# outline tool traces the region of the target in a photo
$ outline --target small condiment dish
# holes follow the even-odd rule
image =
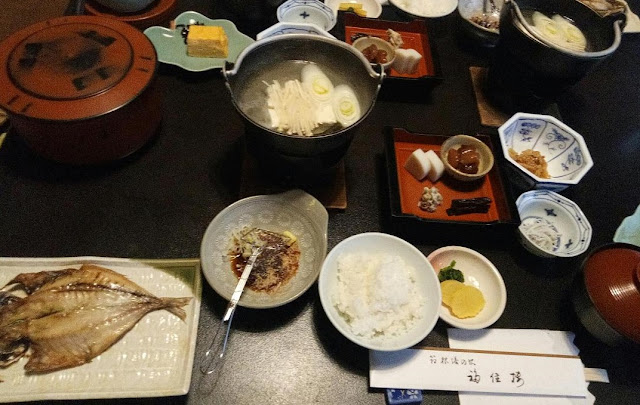
[[[327,31],[331,30],[335,26],[337,19],[332,9],[320,1],[300,0],[288,0],[281,4],[277,9],[277,18],[279,22],[298,23],[309,23],[314,24]]]
[[[452,326],[463,329],[480,329],[488,327],[497,321],[503,313],[506,305],[507,295],[504,281],[499,271],[486,257],[471,249],[459,246],[448,246],[437,249],[427,257],[437,275],[441,269],[450,265],[452,261],[456,262],[454,267],[462,272],[464,276],[464,284],[473,286],[481,291],[485,300],[485,305],[479,314],[474,317],[461,319],[452,315],[448,307],[443,304],[440,305],[440,318]]]
[[[519,230],[521,243],[528,251],[538,256],[548,258],[576,256],[585,252],[589,246],[591,240],[592,230],[590,223],[577,204],[565,197],[549,190],[534,190],[523,193],[515,202],[521,219]],[[538,227],[539,231],[532,234],[526,229],[534,227]]]
[[[379,50],[386,52],[386,63],[380,63],[385,70],[389,68],[393,63],[395,59],[395,49],[389,42],[377,37],[362,37],[355,40],[351,45],[364,54],[367,59],[374,65],[378,63],[371,60],[364,51],[373,45]]]
[[[462,27],[469,36],[480,44],[491,47],[496,45],[499,38],[499,28],[498,28],[500,13],[504,0],[490,0],[488,9],[484,9],[487,5],[487,0],[459,0],[457,8],[458,12],[462,20]],[[484,22],[484,24],[479,24],[478,19]]]
[[[440,157],[448,174],[461,181],[475,181],[480,179],[486,175],[493,167],[494,163],[494,157],[490,148],[482,141],[474,137],[466,135],[456,135],[449,138],[443,143],[440,150]],[[470,145],[476,149],[479,155],[479,159],[478,172],[474,174],[463,173],[452,166],[449,162],[447,158],[450,148],[458,149],[463,145]]]
[[[503,154],[508,163],[510,171],[510,178],[521,190],[540,189],[560,191],[578,183],[593,166],[593,162],[583,137],[575,131],[554,117],[546,115],[523,113],[517,113],[498,129]],[[521,153],[525,150],[530,149],[543,155],[547,163],[548,179],[538,177],[518,163],[510,156],[509,149],[513,149],[517,153]]]
[[[432,330],[438,320],[441,297],[438,279],[431,265],[424,255],[413,245],[395,236],[382,233],[362,233],[350,237],[337,244],[326,257],[322,267],[318,281],[320,300],[326,315],[334,326],[340,333],[353,342],[368,349],[383,351],[394,351],[408,348],[422,341]],[[401,258],[406,265],[414,269],[414,279],[419,293],[423,298],[420,316],[405,332],[394,335],[377,335],[370,338],[354,333],[350,325],[345,318],[337,309],[335,299],[339,289],[338,268],[338,261],[343,254],[354,253],[370,253],[374,255],[382,253]],[[367,288],[363,283],[362,288]]]

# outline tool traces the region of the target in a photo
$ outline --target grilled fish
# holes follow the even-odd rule
[[[0,294],[0,367],[6,367],[18,360],[30,351],[29,359],[25,366],[27,372],[39,373],[77,366],[87,363],[108,349],[134,327],[137,322],[150,312],[165,309],[184,321],[187,313],[182,309],[192,298],[158,298],[117,272],[94,265],[84,265],[79,269],[70,269],[32,273],[22,273],[9,282],[5,287],[12,286],[13,290],[23,290],[27,295],[22,297],[4,292]]]

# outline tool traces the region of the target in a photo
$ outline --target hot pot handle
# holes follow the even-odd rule
[[[228,62],[230,61],[225,61],[225,63],[222,69],[222,72],[223,76],[227,82],[228,83],[229,76],[233,75],[228,72],[231,71],[232,71],[234,67],[234,63]]]

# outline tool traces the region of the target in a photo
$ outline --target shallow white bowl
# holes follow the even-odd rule
[[[502,150],[512,172],[510,178],[522,189],[546,189],[556,191],[560,191],[571,185],[577,184],[593,166],[593,162],[583,137],[565,124],[552,116],[526,113],[517,113],[498,129]],[[521,166],[509,156],[508,149],[512,148],[520,154],[523,150],[530,149],[540,152],[545,158],[548,165],[549,179],[540,178]]]
[[[526,249],[532,253],[542,257],[552,258],[557,257],[572,257],[581,254],[587,250],[591,242],[592,229],[588,220],[577,204],[565,197],[549,190],[534,190],[523,193],[515,202],[521,219],[519,231],[521,242]],[[522,225],[534,221],[543,221],[548,223],[559,235],[551,249],[544,249],[537,245],[526,235],[521,230]]]
[[[458,7],[458,0],[389,0],[389,3],[400,10],[412,16],[431,18],[442,17],[452,13]],[[423,9],[416,9],[414,3],[417,4],[425,3],[428,2],[432,4],[431,8]]]
[[[456,261],[455,268],[463,272],[465,280],[463,284],[474,286],[481,291],[485,299],[485,306],[479,314],[474,317],[462,319],[456,318],[444,304],[440,304],[440,318],[452,326],[463,329],[480,329],[488,327],[497,321],[505,310],[507,296],[506,288],[501,274],[489,260],[479,253],[469,248],[458,246],[447,246],[436,250],[429,255],[428,259],[437,273],[443,268],[449,266],[452,260]]]
[[[300,23],[307,23],[314,24],[327,31],[331,30],[336,25],[336,17],[332,9],[323,3],[317,0],[288,0],[281,4],[277,10],[277,17],[279,22]]]
[[[324,261],[318,281],[320,298],[324,310],[332,324],[346,337],[353,342],[368,349],[383,351],[393,351],[405,349],[422,341],[431,331],[437,322],[441,298],[441,294],[437,277],[430,263],[419,250],[409,243],[397,237],[382,233],[364,233],[349,237],[338,244],[331,250]],[[338,288],[337,269],[338,259],[342,254],[356,252],[387,253],[396,256],[400,256],[406,264],[414,268],[416,279],[420,292],[425,298],[422,316],[404,335],[383,338],[375,337],[370,339],[354,334],[346,321],[338,312],[334,304],[334,296]]]
[[[382,12],[382,6],[378,0],[324,0],[324,3],[333,10],[336,17],[341,3],[362,4],[362,8],[367,12],[366,18],[376,18],[380,16]]]
[[[201,261],[203,274],[210,285],[220,296],[229,300],[239,280],[231,269],[228,253],[231,246],[233,232],[241,230],[244,226],[256,227],[277,232],[289,231],[297,237],[301,252],[298,271],[288,283],[271,293],[258,292],[245,288],[238,305],[251,308],[270,308],[283,305],[294,300],[304,293],[317,279],[327,248],[328,213],[321,203],[312,196],[300,190],[292,190],[279,194],[253,196],[235,202],[221,211],[207,227],[201,245]]]

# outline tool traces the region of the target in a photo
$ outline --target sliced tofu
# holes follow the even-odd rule
[[[427,176],[431,169],[431,163],[422,149],[416,149],[409,157],[405,163],[404,167],[416,180],[421,181]]]
[[[433,150],[430,150],[425,153],[426,158],[430,161],[430,169],[428,173],[429,180],[434,183],[440,179],[443,174],[445,170],[444,165],[440,158]]]

